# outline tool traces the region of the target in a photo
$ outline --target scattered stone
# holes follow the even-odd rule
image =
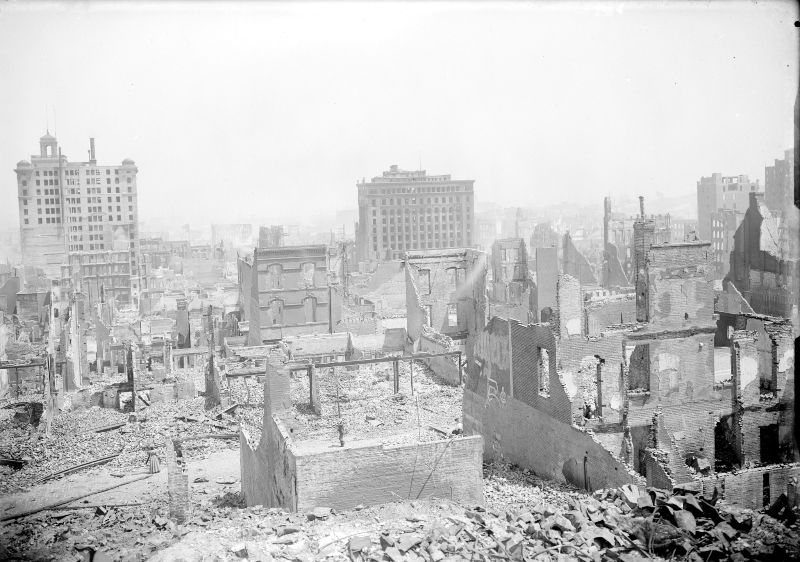
[[[243,543],[237,543],[232,545],[230,549],[233,554],[240,558],[248,558],[248,551],[246,545]]]
[[[348,545],[349,550],[352,552],[361,552],[366,550],[370,548],[371,544],[371,539],[367,536],[355,536],[350,538]]]

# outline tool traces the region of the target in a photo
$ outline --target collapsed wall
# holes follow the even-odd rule
[[[548,325],[523,325],[494,316],[477,339],[473,355],[470,359],[464,393],[463,420],[465,434],[484,436],[484,459],[500,459],[530,468],[539,475],[590,490],[644,482],[619,458],[623,447],[620,430],[620,449],[612,452],[601,443],[597,436],[572,424],[574,409],[563,378],[556,368],[560,358],[553,333]]]

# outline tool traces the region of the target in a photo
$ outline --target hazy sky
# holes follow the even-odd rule
[[[475,180],[477,200],[536,206],[563,201],[601,200],[604,194],[694,193],[697,178],[717,171],[730,175],[744,173],[763,181],[764,167],[793,145],[792,120],[798,73],[798,34],[795,2],[756,3],[477,3],[280,3],[128,5],[118,3],[0,4],[0,227],[18,226],[15,163],[36,153],[47,118],[69,160],[87,160],[88,137],[96,137],[98,162],[107,165],[131,156],[139,167],[140,218],[188,222],[245,222],[257,216],[297,217],[357,207],[355,180],[375,176],[393,164]]]

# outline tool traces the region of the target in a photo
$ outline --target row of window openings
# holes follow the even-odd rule
[[[427,207],[420,211],[412,211],[408,209],[381,209],[381,216],[394,215],[410,217],[415,217],[422,214],[426,215],[443,216],[447,215],[451,218],[454,216],[460,216],[462,211],[469,215],[473,211],[468,207],[454,209],[452,208],[447,209],[435,207],[436,208]],[[373,209],[372,212],[373,217],[377,217],[377,209]]]
[[[99,240],[103,240],[104,238],[103,234],[91,234],[87,236],[89,241]],[[83,235],[70,235],[70,240],[75,241],[82,241],[84,240]]]
[[[58,189],[44,189],[44,195],[60,195],[60,190]],[[98,194],[102,193],[102,188],[87,188],[87,194],[91,194],[95,193]],[[80,187],[75,189],[68,189],[67,192],[72,195],[81,195]],[[22,197],[28,197],[28,189],[22,189]],[[36,195],[38,196],[42,195],[42,190],[36,189]],[[128,186],[127,193],[133,193],[132,186]],[[107,187],[107,194],[113,193],[111,187]],[[115,188],[116,193],[121,193],[119,187]],[[26,181],[22,183],[25,185]]]
[[[89,207],[88,212],[102,213],[102,207]],[[81,207],[69,207],[69,212],[77,214],[81,213]],[[113,212],[113,206],[108,204],[108,212]],[[131,212],[133,211],[133,205],[128,205],[128,211]],[[121,212],[121,206],[117,204],[116,208],[117,212]]]
[[[396,224],[400,225],[404,223],[408,225],[411,223],[431,223],[435,222],[448,223],[452,224],[461,222],[461,216],[451,216],[448,217],[436,215],[428,215],[425,217],[421,217],[418,221],[416,216],[409,218],[407,215],[404,220],[399,216],[396,221],[394,217],[390,217],[387,219],[384,215],[381,219],[381,225],[385,227],[388,223],[392,225]],[[377,217],[373,217],[373,225],[377,225],[378,221]],[[472,223],[468,216],[466,223]]]
[[[438,204],[440,197],[436,197],[420,197],[419,199],[420,203],[430,203],[432,199]],[[454,199],[456,199],[460,196],[448,196],[442,195],[441,197],[442,203],[452,203]],[[454,192],[466,193],[466,198],[468,202],[472,196],[470,194],[459,189],[454,190],[452,189],[445,189],[446,194]],[[396,199],[397,203],[404,203],[410,199],[406,197],[402,199],[398,198]],[[389,205],[394,205],[395,199],[393,198],[388,198]],[[371,204],[377,205],[378,201],[377,199],[373,199]],[[381,199],[381,204],[386,205],[387,199]],[[416,201],[417,197],[411,197],[411,201]],[[377,193],[373,192],[369,195],[377,195]],[[410,192],[405,195],[412,195]],[[401,194],[404,192],[395,192]]]
[[[284,323],[283,312],[285,302],[281,299],[273,299],[268,303],[268,307],[273,325],[281,325]],[[310,296],[303,299],[304,318],[306,323],[317,322],[317,298]]]
[[[38,224],[61,224],[61,217],[45,217],[44,220],[40,217],[38,220]],[[24,224],[27,225],[29,224],[29,218],[24,218]]]
[[[88,248],[90,251],[95,250],[102,250],[106,249],[105,244],[101,243],[96,244],[88,244]],[[74,245],[69,245],[70,251],[84,251],[84,244],[76,244]]]
[[[427,231],[427,236],[425,232],[421,232],[418,237],[416,232],[411,234],[413,235],[398,233],[394,236],[390,236],[384,235],[381,239],[384,245],[388,244],[391,241],[397,243],[409,243],[418,241],[438,239],[457,239],[461,238],[462,232],[450,231],[440,231],[437,229],[434,231]],[[376,232],[373,232],[373,237],[377,243],[378,237]],[[470,232],[466,231],[467,237],[469,237]]]
[[[398,241],[398,246],[401,250],[424,249],[436,249],[440,247],[439,244],[449,243],[450,244],[455,244],[459,242],[457,238],[446,239],[443,239],[408,242]],[[373,251],[378,253],[378,245],[374,241],[373,246]],[[399,259],[403,256],[398,251],[395,255],[395,259]],[[463,243],[468,245],[471,243],[468,237]],[[389,249],[388,244],[384,244],[385,247]]]
[[[95,244],[88,244],[88,250],[103,250],[107,249],[104,243],[97,243]],[[69,251],[84,251],[86,245],[82,244],[69,244]],[[132,241],[130,247],[134,249],[135,245]],[[130,261],[133,265],[134,260]],[[110,246],[108,249],[111,249]]]
[[[272,264],[267,267],[266,285],[265,289],[279,289],[283,288],[283,267],[279,264]],[[315,287],[315,282],[314,278],[315,270],[315,264],[308,262],[301,265],[301,275],[299,283],[299,287]]]
[[[103,222],[103,216],[88,216],[86,222]],[[69,222],[76,223],[76,222],[80,223],[84,222],[83,220],[84,216],[69,216]],[[134,215],[129,213],[128,218],[129,222],[134,220]],[[114,219],[113,215],[108,215],[108,221],[113,223]],[[121,222],[123,220],[122,215],[118,215],[116,220]],[[95,211],[98,213],[102,213],[102,211]],[[89,212],[94,212],[90,210]]]
[[[102,188],[90,188],[92,187],[86,189],[86,193],[89,195],[94,194],[102,194]],[[81,191],[79,187],[75,189],[69,189],[68,192],[71,195],[81,195]],[[128,186],[127,193],[133,193],[132,186]],[[107,194],[113,193],[111,187],[107,187]],[[115,193],[121,193],[119,186],[115,188]]]
[[[89,168],[84,170],[86,175],[100,175],[100,170],[95,168]],[[68,176],[75,176],[79,175],[79,170],[75,169],[64,169],[64,174]],[[57,176],[57,170],[45,170],[41,172],[41,176]],[[106,169],[106,175],[110,175],[110,169]],[[115,168],[115,175],[119,175],[119,170]],[[37,177],[40,175],[40,171],[36,171],[35,174]]]
[[[450,185],[452,186],[435,187],[391,188],[385,187],[378,189],[370,189],[368,194],[372,195],[381,193],[386,194],[417,193],[430,193],[453,192],[461,192],[467,190],[466,186],[455,185],[457,186]],[[445,179],[445,176],[428,176],[423,179],[426,181],[450,181]]]
[[[445,272],[447,283],[452,289],[457,289],[464,284],[466,275],[466,268],[460,268],[452,267],[446,269]],[[431,281],[431,271],[426,269],[422,269],[418,271],[418,278],[421,294],[426,295],[430,295],[432,286]]]
[[[87,229],[89,231],[100,231],[104,230],[103,225],[89,225]],[[70,226],[69,229],[72,232],[84,231],[82,226]],[[133,229],[131,229],[131,234],[133,234]]]
[[[422,230],[442,227],[446,229],[453,229],[457,227],[460,229],[466,227],[466,229],[471,230],[471,220],[463,223],[459,220],[453,221],[415,221],[411,222],[407,221],[383,221],[379,224],[376,219],[373,219],[372,225],[374,233],[380,228],[381,230],[402,231],[400,230],[411,231]]]
[[[454,328],[458,328],[458,306],[454,303],[448,303],[446,311],[446,315],[447,327]],[[429,327],[433,327],[433,305],[425,305],[426,315],[426,323]]]

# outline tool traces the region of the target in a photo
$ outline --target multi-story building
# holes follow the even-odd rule
[[[137,177],[138,170],[133,160],[125,158],[120,165],[97,165],[94,139],[90,139],[89,162],[69,162],[66,156],[62,155],[56,139],[48,133],[40,141],[40,154],[31,156],[31,162],[23,160],[17,163],[18,200],[22,255],[24,264],[41,268],[49,276],[57,279],[60,275],[60,266],[68,262],[67,254],[75,252],[118,250],[124,249],[130,251],[131,267],[135,271],[139,251]]]
[[[453,180],[449,174],[430,176],[424,170],[414,171],[400,170],[397,165],[392,165],[389,170],[367,182],[358,183],[359,216],[358,235],[359,260],[364,261],[391,259],[401,259],[407,250],[441,249],[473,246],[474,199],[473,194],[474,180]]]
[[[729,209],[739,213],[739,222],[749,205],[749,193],[759,191],[760,187],[758,180],[752,183],[746,175],[732,176],[724,176],[720,173],[714,173],[709,177],[703,177],[697,182],[698,220],[698,228],[697,233],[700,240],[710,241],[712,237],[712,214],[721,209]]]
[[[734,248],[734,236],[738,226],[741,222],[743,214],[731,209],[721,209],[711,215],[712,222],[711,237],[712,246],[711,247],[713,259],[712,258],[715,274],[715,278],[719,279],[723,278],[728,273],[730,265],[730,254]]]
[[[768,208],[774,212],[781,212],[793,205],[794,180],[793,176],[794,162],[794,153],[793,149],[785,150],[785,156],[783,160],[775,159],[774,166],[765,166],[765,202]]]
[[[113,300],[119,304],[132,304],[132,283],[130,250],[126,249],[115,250],[82,252],[70,252],[69,257],[69,275],[72,288],[84,294],[90,302],[109,302]]]
[[[323,245],[313,246],[286,246],[274,248],[256,248],[252,257],[240,258],[238,263],[240,298],[247,311],[246,317],[249,322],[249,345],[260,345],[266,341],[276,341],[288,336],[331,332],[341,317],[341,300],[329,284],[327,248]]]

